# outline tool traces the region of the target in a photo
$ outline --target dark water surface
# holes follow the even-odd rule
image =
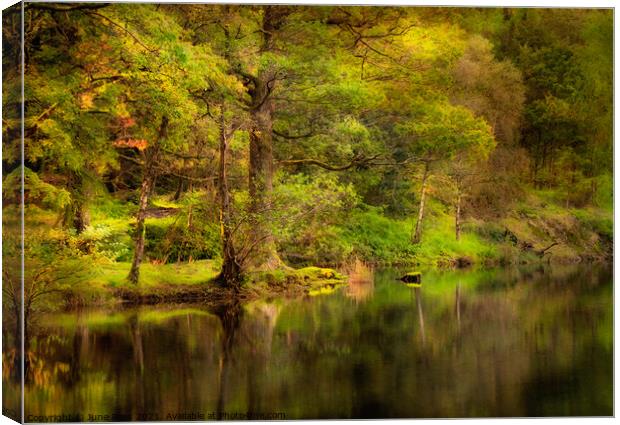
[[[99,415],[98,419],[131,420],[214,419],[217,411],[232,416],[249,412],[259,418],[334,418],[612,415],[613,343],[612,266],[588,266],[480,271],[432,272],[424,275],[422,288],[410,288],[395,280],[397,270],[377,271],[374,283],[352,285],[328,295],[209,309],[200,306],[144,307],[113,311],[85,311],[51,315],[41,319],[31,343],[31,377],[26,390],[26,419],[31,421],[42,415],[68,414]]]

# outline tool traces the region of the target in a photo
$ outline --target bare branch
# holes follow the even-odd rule
[[[325,169],[331,171],[344,171],[352,168],[358,166],[366,165],[370,162],[378,157],[377,155],[370,157],[366,157],[362,155],[358,155],[353,158],[349,164],[338,166],[331,165],[321,161],[315,159],[311,159],[307,158],[306,159],[284,160],[279,162],[280,164],[289,165],[299,165],[303,164],[314,165]]]

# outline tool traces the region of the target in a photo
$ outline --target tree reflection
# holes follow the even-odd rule
[[[424,315],[422,307],[422,303],[421,288],[417,287],[413,288],[413,292],[416,304],[418,315],[418,319],[420,331],[422,342],[422,346],[425,347],[426,343],[426,337],[425,328]]]
[[[119,312],[93,311],[48,316],[34,329],[32,347],[37,349],[36,377],[27,387],[28,408],[71,411],[88,405],[99,411],[135,414],[141,410],[161,413],[163,421],[168,412],[203,411],[217,412],[217,419],[227,419],[225,412],[263,412],[275,410],[286,412],[288,418],[331,417],[435,417],[598,413],[611,411],[613,332],[613,306],[611,300],[611,272],[581,270],[532,274],[514,272],[449,272],[428,276],[422,289],[395,284],[392,276],[378,274],[373,298],[353,307],[350,298],[335,295],[297,300],[257,301],[247,304],[232,302],[215,306],[151,307]]]
[[[220,320],[223,333],[221,339],[221,352],[219,361],[218,384],[217,420],[222,420],[225,410],[230,371],[232,362],[234,341],[238,329],[242,314],[242,310],[241,305],[238,299],[234,299],[228,303],[224,303],[211,308],[211,310]]]
[[[455,310],[457,325],[457,330],[460,334],[461,322],[461,283],[459,280],[456,285],[455,306]]]

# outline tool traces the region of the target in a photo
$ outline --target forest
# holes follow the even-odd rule
[[[342,283],[353,268],[391,265],[412,269],[505,266],[524,263],[602,261],[611,259],[613,247],[612,179],[613,10],[465,8],[75,3],[25,3],[23,57],[20,53],[20,8],[3,11],[3,289],[6,309],[19,312],[20,214],[23,200],[25,221],[25,314],[49,298],[59,307],[104,303],[112,298],[136,302],[198,299],[214,287],[249,297],[269,291],[319,293]],[[23,169],[20,119],[22,71],[24,75]]]

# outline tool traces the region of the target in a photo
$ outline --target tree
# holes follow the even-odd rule
[[[439,102],[429,105],[424,104],[419,107],[415,120],[400,124],[397,129],[403,137],[411,138],[410,150],[417,160],[423,167],[419,201],[418,215],[411,239],[414,244],[419,243],[421,240],[428,179],[433,171],[433,166],[439,162],[453,159],[456,155],[471,150],[478,150],[482,152],[489,152],[495,144],[490,127],[483,119],[477,118],[466,108],[452,105],[446,102]]]
[[[476,115],[484,118],[491,126],[497,146],[489,155],[488,161],[481,161],[482,156],[471,161],[461,155],[457,156],[449,168],[457,190],[455,211],[461,212],[461,201],[465,201],[472,207],[471,211],[479,216],[488,211],[506,211],[512,202],[518,199],[520,184],[524,175],[520,170],[529,165],[527,158],[519,149],[523,119],[523,105],[525,101],[525,88],[521,73],[510,60],[496,60],[491,42],[477,34],[467,39],[464,53],[455,64],[452,73],[454,79],[452,84],[450,98],[454,103],[467,107]],[[504,159],[508,159],[510,164],[505,163]]]
[[[109,111],[115,107],[116,99],[114,89],[110,84],[116,77],[110,74],[109,59],[105,45],[110,34],[86,12],[101,8],[71,8],[67,10],[59,10],[54,7],[48,8],[31,5],[26,11],[28,18],[33,24],[26,41],[27,59],[25,74],[25,88],[26,106],[24,147],[28,166],[35,173],[54,175],[54,184],[67,188],[72,200],[66,204],[62,220],[66,227],[73,228],[80,234],[89,224],[88,200],[99,188],[98,180],[101,172],[116,163],[112,146],[108,142],[110,135],[106,125]],[[90,27],[91,31],[84,31],[84,27]]]
[[[108,14],[97,12],[98,17],[109,24],[116,36],[110,48],[113,56],[120,56],[121,60],[115,62],[117,87],[123,87],[114,116],[119,122],[115,145],[122,148],[128,147],[138,151],[140,157],[137,161],[143,171],[136,220],[134,257],[128,279],[136,285],[139,278],[139,270],[144,254],[145,223],[148,200],[161,169],[161,163],[165,154],[183,149],[185,139],[199,113],[199,108],[192,93],[207,91],[215,86],[229,82],[222,70],[223,64],[220,58],[215,55],[205,45],[195,46],[181,38],[182,28],[171,18],[163,15],[151,6],[129,7],[119,6],[109,10]]]
[[[506,17],[506,26],[500,35],[498,49],[504,57],[511,59],[522,72],[526,88],[525,119],[521,131],[521,143],[529,151],[532,158],[532,180],[536,187],[555,187],[558,183],[552,178],[556,173],[558,159],[568,148],[580,159],[572,165],[582,169],[584,178],[593,178],[598,172],[594,171],[609,154],[611,139],[609,121],[609,98],[611,91],[611,79],[608,55],[602,52],[609,51],[611,45],[610,24],[611,16],[608,11],[600,10],[595,11],[550,9],[546,10],[518,10]],[[591,189],[592,199],[595,192],[595,183]]]

